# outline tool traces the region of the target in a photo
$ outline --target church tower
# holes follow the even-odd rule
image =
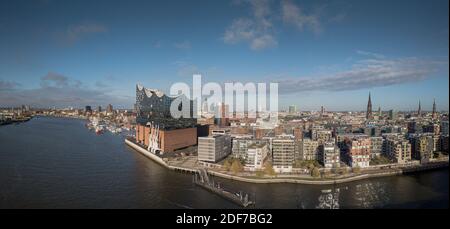
[[[435,119],[437,118],[436,105],[435,100],[434,98],[433,105],[432,114],[432,118]]]
[[[418,111],[417,112],[418,117],[422,116],[421,115],[421,103],[419,99]]]
[[[368,102],[367,106],[366,119],[373,119],[372,111],[372,107],[371,96],[370,91],[369,94]]]

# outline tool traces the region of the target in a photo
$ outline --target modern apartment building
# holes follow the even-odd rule
[[[386,139],[386,156],[398,163],[402,163],[409,162],[411,159],[411,144],[406,139],[398,138],[390,138]]]
[[[446,121],[441,121],[440,128],[440,133],[445,136],[448,136],[449,134],[449,122],[448,120]]]
[[[245,167],[253,171],[264,168],[263,167],[264,162],[268,156],[269,150],[268,144],[264,143],[252,143],[254,144],[249,145],[247,151]]]
[[[215,163],[223,159],[231,153],[231,136],[227,134],[218,134],[205,137],[198,137],[198,160],[201,161],[210,162]]]
[[[364,168],[369,166],[371,155],[371,139],[368,137],[355,137],[351,138],[345,138],[343,148],[340,149],[343,150],[343,159],[347,162],[349,166],[353,167],[357,167]]]
[[[317,130],[312,132],[312,139],[316,141],[318,141],[319,144],[322,144],[331,140],[332,140],[332,131],[330,130]]]
[[[245,160],[246,160],[247,154],[248,146],[255,144],[267,144],[268,142],[267,140],[250,138],[233,138],[232,143],[232,154],[234,158],[239,158]]]
[[[420,135],[415,135],[410,138],[410,142],[412,146],[412,158],[419,160],[426,163],[426,162],[433,157],[433,153],[434,143],[433,136],[430,134],[418,134]]]
[[[286,137],[281,138],[281,137],[272,140],[272,153],[273,167],[276,172],[291,172],[294,160],[295,142],[296,141],[292,138]]]
[[[340,163],[340,151],[333,141],[329,141],[331,142],[326,142],[319,147],[319,160],[324,167],[327,168],[332,168],[339,167]]]
[[[300,144],[299,155],[299,159],[302,160],[317,160],[319,159],[318,154],[319,146],[319,142],[314,140],[308,139],[310,138],[305,138]]]
[[[371,158],[374,158],[380,156],[382,154],[383,144],[383,138],[381,137],[370,137],[371,141]]]

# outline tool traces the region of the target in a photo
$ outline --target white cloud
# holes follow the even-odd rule
[[[268,34],[267,34],[262,35],[262,36],[254,38],[251,42],[251,49],[256,50],[260,50],[269,47],[277,46],[278,42],[277,41],[272,35]]]
[[[252,17],[248,18],[240,18],[233,20],[232,24],[227,28],[222,38],[225,43],[230,44],[236,44],[242,42],[247,42],[252,50],[260,50],[272,47],[277,46],[278,43],[274,35],[273,26],[270,7],[270,2],[267,0],[248,0],[238,2],[237,4],[245,3],[250,4],[252,12]]]
[[[174,47],[181,50],[187,50],[191,49],[191,43],[188,41],[184,41],[180,42],[174,43]]]
[[[68,84],[68,78],[65,76],[61,74],[53,72],[50,72],[46,75],[42,77],[41,78],[41,85],[46,87],[47,86],[52,86],[52,85],[60,87],[63,86],[67,86]]]
[[[294,26],[301,31],[305,28],[308,28],[315,33],[320,33],[322,29],[318,13],[306,15],[301,8],[290,1],[283,1],[280,3],[281,7],[281,16],[277,10],[273,11],[271,8],[271,0],[238,0],[233,3],[240,6],[244,4],[250,5],[251,11],[251,16],[238,18],[233,20],[230,26],[226,28],[225,32],[222,38],[224,42],[228,44],[247,43],[252,50],[261,50],[277,46],[278,44],[276,33],[275,22],[277,22],[278,18],[282,18],[283,22]]]
[[[290,24],[294,26],[301,31],[306,27],[310,29],[314,32],[319,34],[322,30],[321,23],[320,23],[318,15],[312,14],[308,14],[310,15],[305,14],[301,8],[289,0],[285,0],[283,1],[282,2],[282,16],[283,20],[286,24]]]
[[[366,56],[378,59],[382,59],[386,57],[385,56],[381,54],[370,52],[359,50],[357,50],[356,53],[360,55]]]
[[[162,42],[160,41],[156,41],[153,45],[154,48],[161,48],[162,46]]]
[[[82,24],[69,26],[66,31],[65,35],[68,41],[70,42],[74,42],[88,35],[94,34],[103,33],[107,32],[108,30],[104,25],[93,23],[84,23]]]
[[[18,106],[22,104],[27,104],[36,107],[69,107],[67,106],[83,107],[87,105],[99,105],[112,103],[114,104],[130,106],[133,102],[133,98],[122,96],[112,95],[110,90],[99,88],[95,89],[83,84],[77,80],[73,80],[66,76],[54,72],[50,72],[45,76],[41,78],[41,86],[36,88],[28,89],[18,87],[18,84],[9,82],[0,81],[0,103],[3,106]],[[5,86],[5,90],[1,89]]]
[[[433,73],[437,72],[445,66],[448,68],[448,59],[445,61],[420,59],[416,58],[380,59],[375,59],[371,58],[357,62],[350,70],[338,72],[327,76],[317,77],[303,77],[279,81],[280,93],[286,94],[302,92],[317,91],[341,91],[388,86],[422,81],[433,77]]]
[[[7,91],[14,90],[19,84],[15,82],[0,80],[0,92],[3,91]]]

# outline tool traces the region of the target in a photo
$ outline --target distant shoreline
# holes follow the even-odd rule
[[[270,178],[257,178],[238,176],[215,171],[208,170],[209,174],[226,179],[258,184],[276,184],[283,183],[300,184],[323,185],[328,185],[346,183],[361,180],[373,178],[390,176],[401,175],[408,173],[444,168],[448,168],[449,163],[448,159],[445,161],[431,162],[424,165],[420,165],[412,168],[404,169],[394,169],[367,174],[362,174],[341,178],[331,179],[333,178],[313,178],[309,179],[280,177]],[[137,144],[125,138],[125,143],[132,148],[161,165],[170,170],[183,172],[194,173],[198,170],[195,168],[186,168],[173,166],[168,164],[161,158],[151,153]]]
[[[26,118],[16,119],[6,121],[2,121],[0,122],[0,126],[7,125],[22,123],[30,121],[33,117],[24,117]]]

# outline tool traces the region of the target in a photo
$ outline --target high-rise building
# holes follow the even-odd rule
[[[391,109],[390,111],[389,109],[389,119],[392,120],[396,119],[396,115],[395,111]]]
[[[448,136],[449,134],[449,122],[448,120],[446,121],[441,121],[440,127],[440,131],[441,135]]]
[[[258,139],[262,139],[265,135],[265,130],[263,129],[258,128],[256,129],[255,130],[255,138]]]
[[[268,145],[265,143],[254,143],[248,146],[248,147],[245,166],[251,170],[255,170],[262,169],[265,160],[268,155],[269,149]]]
[[[409,121],[407,125],[407,129],[409,134],[419,134],[423,132],[423,126],[421,122],[415,121]]]
[[[332,168],[339,167],[340,165],[340,151],[333,141],[329,141],[331,142],[326,142],[322,145],[320,145],[319,150],[319,160],[325,168]]]
[[[231,136],[228,134],[216,134],[206,137],[198,137],[198,160],[201,161],[210,162],[215,163],[221,160],[227,156],[231,153]]]
[[[426,133],[431,133],[435,135],[439,135],[440,133],[440,125],[436,123],[429,123],[427,124],[422,126],[423,131],[421,132]]]
[[[273,167],[276,172],[291,172],[294,160],[295,146],[295,142],[293,138],[285,137],[278,137],[280,138],[273,139],[272,142],[272,151]]]
[[[299,151],[300,160],[317,160],[319,159],[318,154],[319,146],[319,142],[308,138],[305,138],[301,143]]]
[[[449,150],[449,135],[441,135],[439,139],[439,148],[440,146],[439,150],[442,152],[448,152]]]
[[[387,138],[386,141],[386,156],[391,159],[398,163],[402,163],[409,162],[411,159],[411,144],[406,139],[400,138]]]
[[[108,113],[113,113],[113,106],[110,104],[108,104],[106,111]]]
[[[92,109],[91,106],[85,106],[85,113],[92,113]]]
[[[371,141],[371,158],[374,158],[380,156],[382,152],[383,146],[383,138],[381,137],[370,137]]]
[[[102,108],[103,107],[99,106],[98,105],[97,110],[98,113],[102,112]]]
[[[228,126],[230,125],[229,118],[229,105],[228,105],[224,103],[219,103],[216,109],[216,113],[218,117],[216,118],[217,124],[218,125],[222,127]]]
[[[373,119],[372,108],[371,95],[369,92],[369,97],[367,107],[366,115],[366,119]]]
[[[136,108],[137,112],[136,121],[138,124],[145,125],[149,122],[153,123],[163,130],[183,128],[194,128],[197,122],[195,118],[193,118],[194,110],[193,101],[188,99],[185,95],[181,95],[174,97],[165,95],[163,92],[156,89],[149,89],[142,87],[144,86],[137,85],[136,90]],[[178,99],[177,101],[183,101],[178,106],[179,111],[183,110],[188,111],[179,118],[172,117],[170,110],[172,102]],[[188,104],[190,109],[183,109],[183,104]]]
[[[412,147],[412,158],[419,160],[425,163],[429,161],[433,156],[433,152],[434,144],[433,136],[429,134],[417,134],[419,135],[412,136],[410,140]]]
[[[232,154],[234,158],[240,158],[245,160],[246,154],[247,156],[248,145],[250,145],[252,140],[253,139],[239,138],[234,138],[232,141]]]
[[[209,109],[208,108],[208,103],[206,97],[202,105],[202,112],[204,113],[208,113]]]
[[[234,158],[239,158],[245,160],[247,155],[248,146],[253,145],[257,145],[269,143],[265,140],[262,140],[250,138],[233,138],[232,143],[232,154]]]
[[[332,140],[332,131],[330,130],[318,130],[313,132],[312,139],[318,141],[319,144],[324,144],[322,143],[327,142],[331,140]]]
[[[299,141],[303,139],[303,132],[302,128],[298,127],[294,127],[296,128],[293,128],[293,134],[296,141]]]
[[[136,141],[149,148],[151,152],[161,151],[163,153],[170,152],[197,144],[197,131],[196,127],[197,123],[196,119],[192,115],[194,114],[193,107],[193,102],[183,95],[173,97],[169,97],[159,90],[153,89],[147,89],[137,84],[136,89]],[[186,109],[191,116],[184,114],[189,117],[184,116],[179,118],[172,117],[170,110],[172,102],[176,99],[183,102],[178,105],[179,112],[183,110],[183,104],[187,104],[190,105],[190,109]],[[112,110],[112,106],[108,108]]]
[[[369,166],[369,164],[371,156],[371,141],[369,137],[355,137],[351,138],[346,138],[344,141],[343,153],[344,158],[348,164],[352,167],[357,167],[364,168]]]
[[[290,105],[288,110],[290,114],[293,114],[297,112],[297,106],[295,105]]]
[[[284,134],[284,130],[283,126],[276,126],[273,130],[273,131],[275,135],[276,136]]]

